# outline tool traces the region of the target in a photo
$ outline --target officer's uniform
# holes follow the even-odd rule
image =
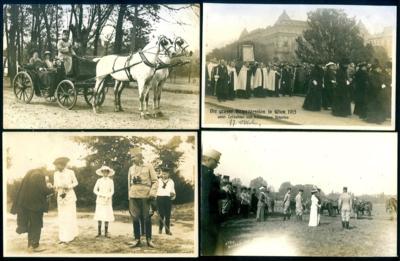
[[[130,167],[128,174],[129,202],[129,209],[130,213],[133,218],[134,236],[136,240],[140,240],[141,232],[140,217],[143,216],[144,220],[146,239],[150,240],[152,235],[151,226],[150,207],[151,201],[150,197],[155,198],[156,194],[157,194],[158,182],[156,173],[154,169],[151,165],[146,165],[138,166],[134,165]]]
[[[346,228],[349,228],[350,215],[352,207],[352,201],[351,196],[346,192],[344,192],[340,195],[339,200],[339,208],[341,212],[342,222],[342,226]]]
[[[72,48],[72,43],[68,41],[67,42],[62,39],[60,39],[57,44],[58,54],[58,58],[64,62],[64,66],[65,68],[66,74],[70,74],[70,73],[72,69],[72,55],[76,54],[75,53]]]

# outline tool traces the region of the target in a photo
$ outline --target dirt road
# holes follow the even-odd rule
[[[114,97],[113,90],[109,89],[106,99],[101,108],[102,113],[94,114],[91,109],[84,100],[83,96],[78,96],[77,103],[73,109],[68,111],[60,108],[56,102],[48,102],[44,98],[34,97],[30,104],[21,103],[17,101],[9,84],[8,80],[3,80],[3,120],[4,128],[9,129],[197,129],[199,125],[199,85],[194,83],[167,83],[162,94],[161,107],[164,116],[160,118],[144,120],[140,119],[138,95],[137,89],[130,88],[125,89],[122,95],[122,100],[123,112],[114,112]],[[150,108],[152,108],[152,99],[150,99]]]
[[[145,239],[143,246],[138,248],[130,248],[127,243],[133,241],[132,223],[128,211],[115,211],[116,221],[112,222],[109,229],[111,238],[96,238],[97,232],[97,224],[93,217],[93,212],[79,212],[78,217],[79,233],[78,237],[67,245],[62,245],[58,244],[58,234],[57,213],[53,211],[45,215],[40,244],[47,249],[43,252],[35,254],[27,252],[27,234],[19,235],[15,232],[16,224],[16,216],[8,214],[7,218],[6,243],[6,255],[17,256],[35,255],[39,256],[48,255],[58,256],[63,255],[71,256],[76,255],[107,255],[116,256],[121,255],[134,257],[140,254],[152,255],[167,254],[188,254],[193,253],[197,246],[194,245],[195,234],[194,225],[194,213],[193,204],[187,204],[174,208],[172,215],[172,225],[171,230],[174,235],[158,234],[158,217],[153,215],[153,240],[157,247],[151,248],[145,246]]]

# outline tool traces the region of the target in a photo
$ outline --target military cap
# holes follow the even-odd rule
[[[204,150],[203,155],[213,159],[217,161],[218,162],[219,162],[221,155],[221,153],[213,149],[210,149],[205,151]]]

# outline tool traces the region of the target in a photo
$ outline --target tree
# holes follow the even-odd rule
[[[307,20],[309,28],[303,32],[303,34],[296,39],[297,45],[296,53],[299,59],[304,62],[314,63],[321,61],[325,63],[329,61],[338,62],[345,58],[349,58],[350,60],[356,62],[368,60],[372,55],[371,48],[365,45],[357,25],[355,19],[349,18],[343,10],[323,8],[308,13],[308,18]]]
[[[240,178],[233,178],[235,179],[231,179],[233,180],[231,181],[233,186],[236,186],[240,188],[241,186],[242,188],[242,180],[241,182]]]
[[[257,189],[262,186],[266,186],[267,188],[267,183],[261,176],[259,177],[258,177],[250,181],[250,186],[251,188],[255,188]]]
[[[278,196],[279,198],[283,198],[286,193],[288,188],[291,187],[293,187],[291,183],[288,180],[287,182],[283,182],[280,186],[279,190],[278,191]]]

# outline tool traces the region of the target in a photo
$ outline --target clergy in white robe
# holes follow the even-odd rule
[[[70,169],[65,168],[65,167],[57,170],[54,174],[54,186],[57,192],[58,219],[59,233],[59,237],[60,243],[67,243],[73,240],[78,234],[77,216],[76,209],[76,195],[74,189],[78,184],[74,171]]]
[[[311,202],[310,216],[309,221],[309,225],[310,227],[314,227],[318,226],[318,209],[319,205],[318,203],[318,199],[315,195],[316,192],[317,194],[317,191],[312,191]]]
[[[246,90],[247,76],[248,67],[244,64],[240,70],[238,77],[237,91],[238,90]]]
[[[235,97],[235,91],[237,90],[238,84],[238,76],[236,71],[235,64],[236,63],[232,62],[227,66],[229,78],[228,91],[228,99],[233,100]]]
[[[275,88],[276,82],[275,84],[276,76],[276,72],[273,68],[269,66],[267,69],[266,84],[266,88],[271,94],[271,92],[275,92]]]

